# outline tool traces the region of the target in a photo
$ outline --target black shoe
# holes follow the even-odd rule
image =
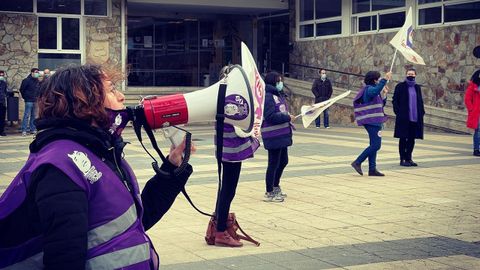
[[[480,156],[480,150],[474,150],[473,155],[476,156]]]
[[[0,133],[0,136],[7,136],[5,132],[1,132],[3,133]]]
[[[401,160],[400,162],[400,166],[403,166],[408,167],[412,166],[410,163],[405,161],[406,160]]]
[[[409,165],[411,166],[418,166],[418,164],[414,162],[412,161],[414,160],[408,160],[404,162],[411,164]]]
[[[351,163],[351,166],[355,169],[357,173],[363,176],[363,173],[361,168],[361,164],[358,163],[354,161],[354,162]]]
[[[369,171],[368,175],[371,176],[384,176],[386,175],[382,173],[375,169],[374,171]]]

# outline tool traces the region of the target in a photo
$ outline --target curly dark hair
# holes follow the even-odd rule
[[[47,80],[40,85],[40,96],[38,101],[39,107],[39,119],[55,118],[70,119],[79,119],[91,124],[95,124],[100,127],[106,127],[108,122],[108,116],[104,106],[105,94],[105,90],[103,84],[104,80],[111,79],[106,70],[97,65],[83,65],[81,66],[75,66],[67,67],[58,71]]]

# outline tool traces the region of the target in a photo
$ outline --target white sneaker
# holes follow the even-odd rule
[[[287,196],[287,194],[282,192],[281,188],[279,185],[278,187],[274,187],[273,190],[273,192],[277,194],[283,198],[286,198]]]
[[[285,199],[278,194],[277,194],[272,191],[273,192],[266,192],[264,196],[264,201],[267,202],[283,202],[284,200]]]
[[[328,126],[324,128],[329,129],[330,129],[330,126]]]

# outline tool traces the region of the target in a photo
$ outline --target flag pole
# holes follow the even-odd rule
[[[391,66],[389,71],[391,72],[393,68],[394,62],[395,62],[398,49],[395,49],[395,51],[392,62]]]

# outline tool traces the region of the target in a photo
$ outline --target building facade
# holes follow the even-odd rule
[[[428,105],[452,109],[463,109],[463,92],[474,71],[480,68],[480,60],[473,57],[472,50],[480,44],[480,1],[450,0],[341,0],[337,1],[319,0],[290,0],[291,36],[294,46],[290,55],[290,71],[294,77],[310,80],[317,76],[316,70],[303,67],[301,65],[318,67],[364,75],[368,70],[386,71],[390,69],[395,49],[388,43],[403,25],[407,10],[412,6],[415,32],[413,39],[413,49],[425,59],[426,66],[413,65],[398,54],[393,68],[394,80],[402,81],[407,67],[417,68],[417,82],[422,83],[425,102]],[[339,82],[353,80],[351,75],[330,73]]]

